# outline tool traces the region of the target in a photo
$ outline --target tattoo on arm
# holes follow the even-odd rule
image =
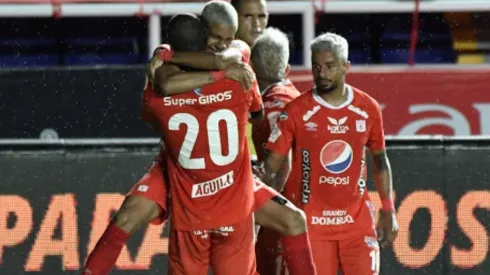
[[[269,186],[274,187],[276,183],[276,178],[277,174],[273,167],[266,161],[264,163],[265,176],[264,174],[264,182]]]

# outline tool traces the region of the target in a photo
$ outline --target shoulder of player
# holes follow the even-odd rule
[[[367,93],[359,89],[352,86],[351,87],[354,93],[354,98],[356,103],[359,104],[364,105],[367,107],[372,107],[378,109],[380,108],[380,106],[377,100],[375,99]]]
[[[288,102],[285,108],[285,112],[292,113],[300,112],[306,109],[310,109],[311,108],[311,104],[310,103],[312,99],[311,92],[311,90],[305,92]]]
[[[250,52],[250,46],[245,42],[239,39],[234,39],[230,45],[231,48],[236,48],[240,50],[249,50]]]
[[[246,94],[243,90],[239,82],[227,79],[223,79],[211,84],[207,85],[201,88],[201,91],[206,94],[220,93],[222,92],[229,91],[233,91],[240,92],[240,94]]]
[[[251,49],[249,45],[245,42],[241,40],[235,39],[235,41],[234,39],[230,45],[230,48],[239,50],[242,55],[242,61],[246,63],[249,63],[250,61],[251,53]]]
[[[263,96],[264,99],[268,98],[275,99],[281,99],[286,101],[290,101],[295,98],[302,94],[293,86],[287,85],[275,85],[267,90],[265,94]]]

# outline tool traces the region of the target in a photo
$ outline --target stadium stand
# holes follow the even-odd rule
[[[463,13],[446,13],[444,17],[449,23],[454,39],[453,47],[457,52],[457,64],[477,64],[490,63],[490,34],[487,29],[489,16],[486,14],[465,12]]]
[[[415,63],[428,63],[432,64],[447,63],[454,63],[456,56],[455,52],[452,46],[452,34],[448,26],[440,14],[420,14],[420,25],[419,38],[416,49],[415,58]],[[381,38],[381,63],[386,63],[390,64],[397,63],[407,63],[409,58],[409,48],[411,37],[412,28],[411,21],[411,15],[401,15],[391,19],[385,28]]]

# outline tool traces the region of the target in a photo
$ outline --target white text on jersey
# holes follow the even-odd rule
[[[303,116],[303,121],[307,121],[315,114],[319,111],[321,107],[318,105],[316,105],[313,109],[306,112]]]
[[[200,105],[204,105],[216,103],[225,101],[233,99],[232,98],[232,91],[225,91],[227,92],[217,93],[218,94],[205,95],[195,98],[185,98],[165,97],[163,98],[164,106],[182,106],[199,104]]]
[[[349,110],[361,116],[365,119],[368,119],[369,117],[369,115],[363,110],[362,110],[359,108],[355,106],[351,105],[349,105],[348,107],[348,111]]]
[[[311,222],[312,225],[336,225],[351,224],[355,222],[352,216],[347,213],[347,211],[343,210],[324,210],[322,213],[323,217],[313,216]]]
[[[234,182],[233,175],[233,171],[231,171],[217,178],[204,182],[193,185],[192,190],[192,198],[196,198],[210,196],[214,195],[223,189],[230,187]]]

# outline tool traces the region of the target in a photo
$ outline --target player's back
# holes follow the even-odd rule
[[[290,80],[285,80],[269,87],[262,93],[262,97],[264,105],[265,117],[259,124],[254,124],[253,126],[252,137],[258,160],[263,162],[265,159],[265,144],[271,133],[271,131],[284,107],[292,100],[300,95],[300,93],[292,83]]]
[[[192,230],[211,229],[232,224],[245,218],[251,213],[253,202],[253,183],[250,164],[250,158],[246,136],[246,128],[250,110],[261,108],[260,96],[256,90],[246,92],[241,89],[239,83],[227,80],[223,80],[214,84],[180,95],[151,100],[151,107],[160,122],[163,137],[168,149],[169,157],[167,162],[172,201],[172,218],[176,230]]]

